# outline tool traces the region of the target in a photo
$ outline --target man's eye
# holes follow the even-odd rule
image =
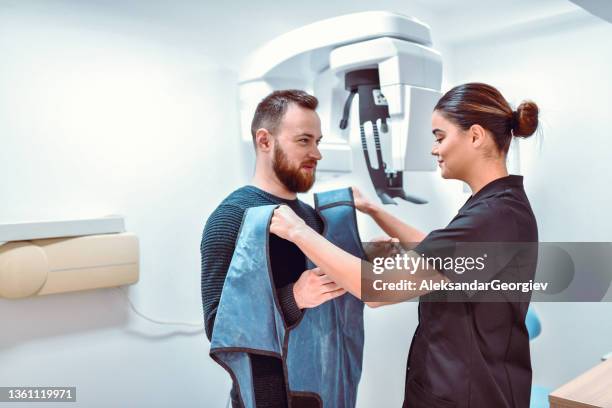
[[[436,139],[436,143],[441,143],[443,139],[444,138],[438,138],[440,139]]]

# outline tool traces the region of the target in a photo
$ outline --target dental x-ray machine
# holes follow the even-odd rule
[[[241,73],[240,88],[241,132],[245,141],[250,142],[250,122],[257,105],[268,93],[278,89],[301,89],[318,96],[324,134],[329,131],[320,147],[323,157],[318,170],[342,172],[353,171],[348,130],[352,101],[356,95],[359,101],[357,122],[360,129],[360,140],[369,174],[377,194],[384,204],[396,204],[393,197],[420,204],[427,202],[423,199],[407,194],[404,189],[403,171],[435,171],[435,161],[430,157],[431,139],[430,119],[432,110],[440,96],[442,69],[441,56],[432,47],[429,27],[413,18],[393,13],[377,11],[351,14],[320,21],[300,28],[276,38],[256,51],[250,56]]]

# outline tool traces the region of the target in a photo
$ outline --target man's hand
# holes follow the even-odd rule
[[[355,208],[361,212],[368,214],[375,210],[376,204],[365,197],[357,187],[353,186],[350,188],[352,189]]]
[[[306,227],[304,220],[299,217],[291,208],[286,205],[282,205],[274,210],[274,214],[271,220],[270,231],[280,237],[287,240],[292,241],[291,237],[293,233],[302,228]]]
[[[297,305],[300,309],[311,308],[315,307],[330,300],[340,296],[347,292],[335,283],[317,267],[313,269],[304,271],[293,287],[293,292]]]

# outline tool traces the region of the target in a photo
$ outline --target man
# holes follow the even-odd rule
[[[285,204],[292,208],[306,223],[321,234],[323,230],[322,222],[313,208],[297,199],[297,193],[307,192],[314,184],[316,166],[321,157],[318,147],[321,137],[320,119],[315,111],[319,102],[315,97],[297,89],[272,92],[258,104],[252,123],[251,130],[256,156],[255,173],[251,183],[231,193],[210,216],[205,227],[201,245],[202,294],[206,334],[211,340],[216,315],[226,275],[231,261],[244,213],[248,208],[272,204]],[[285,323],[289,328],[300,320],[303,309],[314,307],[342,295],[346,292],[324,275],[320,276],[313,270],[306,270],[306,258],[295,245],[275,235],[270,235],[269,248],[271,266],[274,283]],[[275,357],[250,354],[255,398],[257,407],[287,407],[288,403],[282,361]],[[231,391],[233,407],[240,406],[235,382]]]

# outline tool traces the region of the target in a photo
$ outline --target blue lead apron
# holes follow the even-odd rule
[[[337,408],[354,407],[362,368],[363,346],[363,302],[348,293],[314,308],[306,309],[299,323],[289,330],[283,320],[272,276],[269,251],[269,226],[276,204],[249,208],[245,213],[223,289],[215,320],[210,353],[211,357],[227,370],[236,384],[242,404],[247,408],[256,408],[249,353],[279,357],[283,362],[289,405],[299,397],[315,398],[321,407]],[[363,251],[357,228],[352,189],[339,189],[315,195],[315,207],[324,222],[323,234],[328,240],[351,254],[363,258]],[[307,269],[314,268],[309,259]]]

